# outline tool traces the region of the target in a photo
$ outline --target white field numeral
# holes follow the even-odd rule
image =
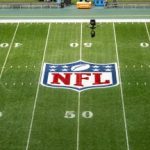
[[[77,43],[70,43],[70,47],[75,48],[79,46],[79,44]]]
[[[5,48],[9,47],[10,44],[8,43],[0,43],[0,48]],[[16,48],[22,46],[22,43],[14,43],[13,47],[14,46]]]
[[[21,44],[23,43],[14,43],[14,47],[17,48],[23,45]]]
[[[90,111],[85,111],[82,113],[82,117],[85,118],[92,118],[93,117],[93,113]]]
[[[92,47],[92,43],[84,43],[83,45],[85,46],[83,47],[90,48]]]
[[[0,48],[6,48],[10,45],[7,43],[1,43],[0,46]]]
[[[71,118],[75,118],[75,111],[66,111],[65,114],[64,118],[70,119]]]
[[[76,117],[76,112],[74,111],[66,111],[64,117],[64,118],[71,119]],[[84,111],[85,112],[82,112],[81,116],[84,118],[88,118],[86,119],[91,118],[93,117],[93,112],[89,111]]]
[[[91,48],[92,47],[92,43],[83,43],[83,46],[87,48]],[[70,43],[70,47],[75,48],[77,48],[79,45],[79,43]]]
[[[140,46],[144,48],[150,47],[149,46],[149,44],[145,42],[141,42],[143,43],[140,43]]]

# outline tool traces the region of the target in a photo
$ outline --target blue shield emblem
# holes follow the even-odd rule
[[[83,61],[78,61],[76,62],[64,64],[54,64],[44,63],[42,75],[41,80],[41,84],[44,86],[54,88],[65,88],[74,90],[79,91],[96,88],[103,88],[115,86],[119,84],[118,75],[117,63],[105,64],[101,64],[91,63]]]

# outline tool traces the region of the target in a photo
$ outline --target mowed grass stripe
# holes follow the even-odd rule
[[[35,150],[39,150],[43,149],[48,150],[48,149],[63,150],[61,149],[70,150],[75,150],[77,147],[77,119],[78,113],[77,115],[78,109],[78,93],[74,91],[65,89],[54,89],[41,86],[40,87],[38,99],[33,127],[30,144],[30,149]],[[80,46],[74,48],[70,47],[70,43],[77,42],[79,45],[80,41],[80,34],[81,24],[58,24],[52,23],[51,27],[51,31],[48,44],[45,60],[45,62],[52,63],[56,64],[65,63],[76,61],[80,59]],[[65,118],[66,111],[71,111],[75,114],[75,118],[69,119]]]
[[[81,107],[78,114],[78,93],[70,90],[62,89],[51,89],[40,86],[32,133],[30,143],[29,149],[33,150],[50,149],[60,150],[64,149],[69,150],[75,150],[77,147],[77,117],[80,116],[80,131],[79,150],[84,149],[91,150],[95,149],[101,150],[105,149],[110,150],[127,150],[126,145],[126,140],[124,134],[124,124],[122,114],[122,110],[120,90],[119,86],[107,89],[98,89],[85,91],[80,95]],[[48,24],[20,24],[14,42],[22,43],[22,46],[16,48],[12,47],[2,77],[0,87],[0,111],[4,114],[0,119],[1,126],[0,127],[0,145],[2,150],[16,150],[25,149],[26,145],[33,107],[38,81],[46,35],[47,35]],[[149,68],[150,64],[150,54],[149,47],[141,47],[139,43],[144,42],[149,43],[148,33],[150,30],[150,24],[146,22],[147,30],[144,23],[134,24],[129,23],[125,24],[123,23],[119,24],[115,23],[118,49],[119,55],[124,99],[127,116],[127,123],[129,127],[129,138],[131,149],[141,150],[148,150],[150,147],[149,140],[150,136],[149,123],[149,109],[150,105],[149,100],[149,94],[150,82],[149,78],[150,74]],[[71,42],[80,43],[81,31],[81,24],[52,24],[52,29],[51,34],[48,40],[48,46],[45,61],[52,63],[62,63],[80,60],[80,44],[76,47],[70,47]],[[113,28],[112,24],[97,24],[96,34],[96,38],[91,38],[88,24],[83,24],[82,55],[83,60],[101,63],[107,63],[116,62],[116,57],[114,40],[113,35]],[[0,38],[3,40],[8,37],[8,41],[10,41],[14,33],[16,25],[12,25],[10,32],[6,32],[4,38]],[[74,111],[75,118],[71,119],[64,118],[66,111]],[[93,115],[92,119],[86,119],[81,114],[86,111],[91,111]],[[92,48],[83,47],[86,42],[93,43]],[[0,58],[4,61],[3,56],[7,56],[5,51],[4,53],[0,53]],[[7,29],[11,25],[6,25]],[[4,50],[8,51],[8,48]]]
[[[96,31],[96,36],[93,38],[91,38],[91,29],[89,28],[89,24],[85,23],[87,24],[84,24],[83,40],[83,44],[90,43],[93,45],[90,47],[86,47],[85,45],[81,45],[83,46],[83,50],[82,59],[86,61],[89,61],[95,63],[103,63],[101,64],[108,63],[114,63],[112,62],[116,61],[116,56],[114,52],[114,41],[112,37],[113,33],[110,24],[104,23],[97,23],[95,31]]]
[[[149,98],[150,91],[149,93],[150,84],[149,79],[150,73],[148,65],[150,62],[150,54],[149,47],[142,47],[139,45],[143,42],[149,43],[149,41],[144,23],[134,24],[128,23],[130,24],[116,24],[116,30],[118,46],[119,55],[121,68],[121,72],[124,92],[124,100],[125,104],[127,121],[129,138],[130,148],[134,150],[134,149],[139,150],[143,149],[144,150],[148,150],[150,147],[149,141],[150,133],[149,126],[150,120],[149,122],[150,113],[149,109],[150,105]]]
[[[40,66],[42,59],[43,48],[45,44],[45,40],[47,32],[48,25],[38,24],[20,24],[15,38],[13,42],[18,42],[22,43],[22,46],[17,48],[13,47],[12,48],[8,58],[8,60],[1,79],[2,84],[0,88],[1,93],[0,102],[3,114],[3,117],[0,118],[0,124],[1,122],[0,130],[1,134],[0,137],[2,140],[0,141],[1,149],[3,150],[7,149],[8,150],[16,150],[25,149],[27,140],[28,131],[30,123],[33,106],[40,69]],[[20,68],[17,68],[19,64]],[[33,68],[35,64],[36,68]],[[25,67],[27,64],[28,68]],[[13,66],[12,68],[9,66]],[[32,83],[30,86],[30,82]]]
[[[9,47],[9,43],[10,44],[14,33],[16,28],[16,24],[7,24],[9,25],[0,24],[0,70],[1,70],[4,63],[4,61],[6,57]],[[8,33],[9,31],[9,35]]]
[[[5,66],[7,62],[7,60],[9,56],[10,51],[12,47],[16,34],[19,26],[19,23],[18,23],[15,30],[13,37],[8,50],[7,54],[2,67],[0,74],[0,79],[1,79]]]
[[[46,40],[44,49],[43,56],[42,60],[40,73],[37,87],[36,92],[34,103],[32,114],[31,120],[30,124],[28,137],[27,141],[26,150],[30,149],[29,148],[30,139],[32,130],[33,123],[34,119],[36,106],[38,97],[40,84],[41,76],[43,68],[45,56],[47,48],[49,35],[50,31],[50,25],[51,25],[50,23],[48,28]]]
[[[85,91],[81,93],[80,128],[80,149],[84,149],[91,150],[96,149],[101,150],[105,149],[109,150],[113,149],[118,150],[123,149],[121,150],[126,150],[126,140],[124,132],[124,123],[122,115],[122,108],[120,91],[120,87],[118,85],[117,87],[107,88],[96,89]],[[116,52],[115,50],[113,26],[111,23],[107,24],[103,23],[101,24],[97,24],[96,33],[95,39],[90,37],[90,30],[88,24],[84,24],[83,33],[83,43],[88,42],[92,43],[92,47],[90,48],[83,46],[83,52],[82,50],[83,60],[91,62],[104,64],[107,63],[117,62],[116,57]],[[89,111],[93,113],[93,117],[88,119],[82,117],[82,112]]]
[[[58,63],[56,64],[63,63],[67,63],[79,60],[80,58],[80,24],[71,24],[73,23],[67,24],[60,24],[62,23],[55,24],[55,23],[51,25],[52,31],[52,37],[50,37],[49,42],[49,47],[48,45],[49,50],[47,55],[45,61],[51,63]],[[74,44],[78,44],[78,46],[72,46],[74,47],[69,46],[73,43]]]
[[[82,25],[83,26],[81,22],[80,36],[80,60],[82,60],[82,47],[83,43],[82,40],[83,32],[82,27],[83,29]]]
[[[129,141],[128,134],[128,130],[126,118],[126,111],[124,103],[124,96],[122,84],[122,81],[120,69],[120,62],[118,52],[118,47],[116,34],[115,23],[113,23],[114,36],[115,44],[116,52],[116,56],[118,67],[119,80],[120,86],[121,99],[122,105],[123,117],[124,121],[125,133],[126,138],[127,150],[130,150]]]

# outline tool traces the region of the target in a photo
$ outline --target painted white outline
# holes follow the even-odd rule
[[[122,84],[121,74],[120,67],[118,67],[118,71],[120,86],[121,98],[122,106],[123,114],[124,124],[125,132],[126,140],[127,150],[130,150],[129,144],[128,131],[126,117],[126,113],[125,109],[124,98]],[[114,38],[115,42],[116,55],[117,59],[118,66],[120,66],[119,59],[118,50],[118,46],[116,36],[115,24],[113,23]]]
[[[17,30],[18,32],[19,23],[18,23],[15,30],[14,34],[9,47],[6,57],[1,70],[0,75],[0,80],[2,78],[3,72],[8,59],[10,52],[12,48],[12,46],[14,42],[14,40],[16,36]]]
[[[99,87],[101,86],[88,87],[84,89],[80,90],[73,88],[67,87],[61,86],[63,87],[53,86],[48,86],[44,84],[43,83],[43,79],[45,71],[45,66],[46,64],[57,65],[61,65],[65,64],[63,65],[68,64],[75,63],[80,61],[91,64],[95,64],[96,65],[100,63],[93,63],[81,60],[77,61],[68,63],[56,64],[48,63],[44,63],[43,66],[41,78],[40,82],[42,86],[49,88],[54,88],[55,89],[59,88],[64,89],[68,89],[79,92],[85,91],[90,89],[90,90],[94,89],[98,89],[102,88],[102,89],[106,88],[110,88],[115,87],[119,85],[119,80],[118,76],[119,78],[118,72],[118,68],[117,63],[113,63],[101,64],[99,65],[104,65],[115,64],[116,72],[116,80],[117,84],[108,86],[103,86]],[[66,73],[65,71],[64,73]]]
[[[26,146],[26,150],[28,150],[30,141],[31,134],[32,130],[33,122],[35,114],[35,110],[36,108],[37,102],[39,91],[41,77],[41,73],[43,69],[43,66],[46,52],[47,48],[49,35],[51,26],[51,24],[49,24],[47,34],[45,45],[44,49],[43,56],[42,60],[40,73],[38,83],[36,93],[34,103],[32,114],[30,125],[29,130],[27,142]]]

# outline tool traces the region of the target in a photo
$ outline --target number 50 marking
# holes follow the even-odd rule
[[[64,118],[71,119],[76,117],[76,112],[74,111],[66,111],[64,117]],[[89,111],[86,111],[82,112],[81,116],[84,118],[92,118],[93,116],[93,112]]]

